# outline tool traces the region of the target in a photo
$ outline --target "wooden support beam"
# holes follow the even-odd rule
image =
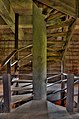
[[[18,47],[18,32],[19,20],[19,14],[16,13],[15,16],[15,48],[17,51]],[[18,61],[15,65],[15,72],[16,72],[18,65]],[[15,60],[18,60],[18,54],[19,53],[15,54]]]
[[[10,108],[11,100],[11,86],[10,81],[11,83],[10,74],[4,74],[3,77],[3,91],[4,105],[4,112],[6,113],[10,112]]]
[[[17,13],[15,13],[15,49],[18,50],[18,45],[19,39],[18,41],[19,33],[19,14]],[[17,62],[15,64],[15,74],[17,72],[18,66],[18,62]],[[15,55],[15,60],[17,61],[18,60],[18,51]],[[14,94],[18,94],[18,91],[17,91],[15,92],[14,93]],[[16,83],[16,87],[18,87],[18,83]]]
[[[45,20],[45,18],[42,13],[42,11],[36,6],[37,5],[33,3],[33,85],[34,93],[33,91],[34,95],[34,99],[39,100],[46,100],[46,94],[47,96],[46,91],[46,69],[47,71],[46,63],[46,59],[47,55],[46,50],[47,52],[46,48],[47,50],[47,45],[46,30],[46,24],[44,18]]]
[[[19,29],[25,28],[23,29],[29,28],[33,28],[32,24],[27,24],[23,23],[25,24],[19,24]],[[6,29],[11,28],[12,30],[12,26],[6,25],[0,25],[0,29]],[[21,38],[20,40],[22,40]]]
[[[65,57],[67,50],[69,44],[73,34],[75,28],[76,20],[77,19],[73,19],[73,22],[70,23],[66,37],[66,44],[64,46],[65,51],[64,49],[62,60],[63,60],[64,56]]]
[[[75,10],[76,5],[74,1],[74,6],[73,5],[71,5],[71,1],[68,1],[68,3],[66,3],[66,1],[61,1],[61,0],[50,0],[50,1],[49,0],[36,0],[54,9],[57,9],[58,11],[61,11],[63,13],[67,14],[67,15],[69,15],[69,16],[73,16],[74,18],[76,17],[76,10]],[[68,4],[69,3],[69,4]]]
[[[9,62],[7,64],[7,74],[11,74],[11,63],[9,59]]]
[[[65,77],[64,78],[63,72],[64,74],[64,64],[62,60],[61,63],[61,81],[62,79],[61,85],[61,89],[62,91],[65,87],[65,82],[63,81]],[[65,91],[61,92],[61,97],[62,101],[61,102],[61,106],[65,106],[64,99],[65,95]]]
[[[74,96],[74,75],[72,74],[68,74],[67,77],[67,103],[66,108],[69,113],[72,113],[73,112],[73,108]]]
[[[79,0],[76,0],[76,4],[77,16],[79,19]]]
[[[14,0],[9,0],[11,1],[11,5],[15,12],[16,13],[17,13],[23,16],[30,15],[32,15],[32,0],[16,0],[18,1]]]
[[[78,81],[78,103],[77,108],[78,106],[78,113],[79,111],[79,78]]]
[[[14,23],[15,25],[15,14],[13,10],[9,1],[9,0],[4,1],[6,0],[0,0],[0,10],[1,16],[8,26],[10,26],[13,33],[15,33],[15,30],[14,25],[15,27]],[[23,29],[19,29],[19,39],[22,39],[20,40],[24,39],[24,34],[22,30]]]

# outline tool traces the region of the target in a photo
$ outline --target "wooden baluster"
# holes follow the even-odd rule
[[[67,103],[66,108],[69,113],[72,113],[73,112],[73,108],[74,96],[74,75],[72,74],[68,74],[67,77]]]
[[[10,108],[11,98],[11,85],[10,81],[11,83],[10,74],[4,74],[3,77],[3,91],[4,105],[4,112],[6,113],[10,112]]]

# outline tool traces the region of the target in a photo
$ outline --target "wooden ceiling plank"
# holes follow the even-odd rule
[[[32,15],[32,0],[10,0],[11,5],[15,13],[17,13],[21,15]]]
[[[24,29],[29,28],[33,28],[32,24],[24,24],[20,25],[19,23],[19,29]],[[0,25],[0,29],[8,29],[8,28],[12,29],[13,28],[10,28],[14,26],[4,25]],[[22,40],[22,39],[21,38],[21,40]]]
[[[70,16],[76,17],[76,11],[74,7],[66,4],[66,3],[63,2],[59,0],[50,0],[52,1],[46,0],[35,0],[38,1],[50,7],[58,10],[58,11],[62,11],[61,12],[66,14]]]

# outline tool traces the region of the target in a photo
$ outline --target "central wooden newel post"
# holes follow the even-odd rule
[[[35,3],[33,3],[33,87],[34,99],[37,100],[46,100],[46,62],[47,52],[46,54],[47,50],[46,52],[47,47],[47,43],[46,30],[46,24],[44,18],[45,18],[43,14],[42,15],[42,11],[41,9],[37,7]]]

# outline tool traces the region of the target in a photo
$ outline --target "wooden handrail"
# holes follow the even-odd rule
[[[30,57],[31,55],[32,57],[32,54],[28,54],[30,55],[27,55],[17,60],[20,61]]]
[[[56,75],[55,75],[47,78],[47,80],[58,77],[62,74],[61,73]]]
[[[33,47],[32,46],[32,44],[31,44],[27,46],[25,46],[23,47],[18,49],[17,52],[19,52],[25,49]]]
[[[20,59],[14,61],[11,65],[11,68],[13,66],[18,62],[27,58],[31,57],[33,55],[31,54],[24,56],[22,58],[18,58]]]
[[[32,47],[31,43],[30,45],[20,48],[17,50],[16,49],[12,51],[10,55],[6,58],[4,60],[1,66],[3,68],[11,59],[15,54],[25,49]]]
[[[16,50],[13,50],[9,56],[5,59],[4,60],[1,66],[3,68],[10,60],[13,56],[14,55],[16,54]]]

